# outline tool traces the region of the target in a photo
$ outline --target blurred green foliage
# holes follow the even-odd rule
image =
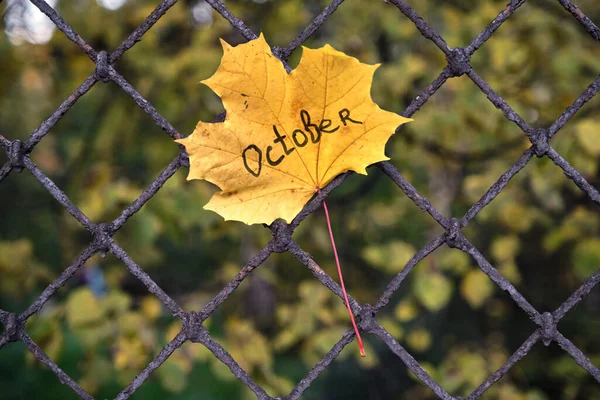
[[[463,252],[442,247],[419,264],[377,320],[418,359],[443,387],[455,395],[466,396],[507,359],[536,327],[508,296],[492,283]],[[466,235],[539,311],[553,310],[600,266],[600,224],[597,207],[547,159],[534,159],[464,231]],[[178,322],[117,259],[95,257],[28,322],[25,330],[61,367],[97,398],[113,398],[181,328]],[[343,303],[314,279],[308,270],[288,254],[274,255],[251,275],[207,322],[211,333],[271,396],[286,394],[350,327]],[[108,222],[133,201],[177,154],[179,149],[117,85],[99,83],[73,107],[31,154],[34,161],[94,222]],[[466,76],[449,80],[414,116],[416,120],[391,139],[386,152],[405,177],[446,216],[461,216],[518,158],[529,145],[521,131],[502,116]],[[264,227],[224,221],[202,208],[216,188],[204,182],[185,182],[187,170],[180,170],[115,236],[116,241],[186,310],[200,310],[270,238]],[[534,127],[548,127],[600,72],[598,45],[556,1],[530,0],[473,56],[473,67]],[[244,41],[205,1],[181,0],[114,67],[182,133],[189,134],[198,120],[211,121],[223,108],[217,96],[198,82],[214,73],[221,57],[220,37],[235,45]],[[352,176],[330,196],[335,232],[350,293],[360,302],[374,303],[393,276],[402,270],[407,259],[442,230],[375,167],[366,176]],[[4,33],[0,38],[0,133],[9,139],[25,139],[95,68],[75,45],[16,0],[3,2]],[[0,186],[0,308],[20,313],[89,243],[91,236],[26,172],[11,174]],[[347,0],[305,45],[313,48],[327,43],[367,63],[383,63],[375,77],[373,96],[382,108],[400,113],[437,75],[445,65],[444,57],[391,3]],[[381,342],[366,337],[367,358],[360,358],[355,344],[351,344],[303,396],[308,399],[429,399],[434,397]],[[554,344],[547,348],[539,345],[484,395],[485,399],[550,400],[600,399],[600,386]],[[202,346],[186,343],[136,392],[135,399],[251,399],[254,395]],[[59,1],[53,2],[66,21],[97,50],[114,49],[159,3],[149,0]],[[290,42],[327,3],[315,0],[229,0],[226,5],[256,32],[263,31],[270,44],[283,46]],[[1,399],[68,399],[76,397],[19,344],[8,344],[0,353]],[[419,0],[410,3],[453,46],[466,46],[504,7],[503,1]],[[597,188],[600,184],[600,100],[595,98],[550,143]],[[597,288],[559,325],[558,329],[600,366],[600,292]],[[332,277],[335,270],[323,215],[317,211],[299,227],[294,237]],[[592,20],[600,21],[600,8],[595,0],[579,0],[579,6]],[[495,147],[485,159],[469,156]],[[292,65],[299,59],[300,48],[292,56]]]

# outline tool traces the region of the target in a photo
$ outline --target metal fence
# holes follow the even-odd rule
[[[111,223],[95,223],[82,213],[56,185],[30,159],[29,154],[73,105],[97,83],[115,82],[173,139],[182,138],[180,134],[112,65],[141,38],[178,0],[164,0],[113,53],[94,49],[65,22],[58,13],[43,0],[30,0],[72,41],[96,64],[95,71],[32,133],[26,142],[8,140],[0,135],[0,146],[5,150],[9,160],[0,170],[0,183],[12,172],[27,169],[62,206],[94,236],[92,242],[66,270],[20,315],[0,310],[0,320],[5,328],[0,340],[0,350],[9,342],[22,341],[33,355],[52,370],[61,382],[69,387],[83,399],[93,399],[36,344],[24,330],[25,324],[87,260],[96,254],[111,253],[124,262],[126,268],[166,305],[173,315],[181,319],[183,328],[115,399],[128,399],[168,357],[186,341],[202,344],[260,399],[273,399],[259,385],[255,383],[222,346],[212,338],[203,323],[242,282],[273,253],[289,252],[308,268],[321,283],[342,299],[341,289],[292,238],[293,231],[307,216],[319,208],[330,192],[343,183],[349,173],[340,175],[317,195],[289,225],[279,220],[269,226],[274,238],[246,264],[237,275],[199,312],[186,312],[146,274],[112,237],[145,203],[151,199],[178,169],[190,165],[184,148],[141,195]],[[404,0],[383,0],[392,4],[413,22],[422,35],[433,42],[445,55],[447,63],[436,79],[415,98],[402,115],[410,118],[450,78],[467,75],[505,117],[516,124],[531,142],[531,146],[489,189],[461,218],[444,217],[388,161],[376,164],[416,205],[431,216],[445,231],[415,254],[389,284],[375,305],[360,305],[350,297],[350,303],[361,331],[380,338],[417,378],[441,399],[456,399],[435,381],[402,345],[377,322],[375,316],[388,302],[417,263],[444,244],[469,254],[488,277],[511,297],[538,327],[499,369],[481,383],[466,399],[478,399],[492,385],[500,379],[540,341],[547,346],[554,341],[600,383],[600,370],[568,339],[557,330],[558,322],[585,297],[600,281],[600,270],[587,279],[562,305],[552,312],[536,310],[516,288],[492,266],[460,231],[505,188],[510,179],[526,166],[533,157],[548,157],[583,191],[600,206],[600,192],[547,143],[574,115],[580,108],[600,91],[600,76],[573,102],[549,128],[534,129],[517,114],[471,66],[470,58],[526,0],[513,0],[464,48],[450,48],[442,37]],[[287,395],[276,399],[297,399],[355,337],[351,328]],[[286,60],[292,52],[326,22],[344,0],[333,0],[287,47],[273,47],[273,52],[289,70]],[[256,39],[256,35],[219,0],[205,0],[248,40]],[[595,40],[600,41],[600,29],[569,0],[557,0]],[[217,119],[224,120],[224,113]]]

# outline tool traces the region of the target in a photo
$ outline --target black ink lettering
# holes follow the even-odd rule
[[[292,138],[296,146],[300,147],[304,147],[307,143],[308,142],[308,138],[306,134],[301,130],[297,129],[296,131],[295,129],[292,135]],[[303,140],[302,142],[299,142],[297,138],[298,133],[299,134],[302,135],[304,139]]]
[[[340,126],[332,127],[332,120],[328,119],[321,120],[318,125],[312,122],[309,112],[305,110],[300,110],[300,117],[304,130],[298,129],[294,130],[291,137],[293,143],[296,147],[289,148],[285,140],[288,137],[279,133],[276,125],[272,125],[275,136],[273,141],[273,145],[280,143],[283,154],[274,160],[271,154],[275,147],[271,145],[266,147],[265,157],[268,164],[273,167],[279,165],[284,159],[288,155],[298,148],[305,147],[309,141],[309,134],[311,143],[319,143],[323,132],[331,134],[339,130]],[[262,167],[262,159],[263,153],[255,144],[251,144],[242,151],[242,157],[246,170],[256,177],[260,175]],[[357,124],[364,124],[360,121],[350,118],[350,110],[344,108],[339,111],[340,122],[347,127],[347,121]],[[251,149],[256,153],[258,166],[257,170],[252,169],[248,160],[247,154]],[[246,108],[248,105],[247,100],[245,102]],[[241,96],[247,97],[246,93]]]
[[[285,155],[288,155],[292,153],[295,149],[295,148],[288,149],[286,144],[284,140],[287,136],[286,135],[282,136],[281,137],[275,125],[273,125],[273,129],[276,136],[276,138],[273,142],[274,144],[279,143],[281,143],[284,151]]]
[[[323,132],[331,134],[332,133],[333,133],[339,129],[339,126],[336,127],[332,129],[326,129],[329,128],[331,125],[331,120],[327,119],[323,119],[320,123],[319,126],[319,130]]]
[[[305,110],[301,110],[300,116],[304,127],[304,130],[310,133],[312,143],[318,143],[321,137],[321,132],[319,128],[316,124],[311,124],[311,119],[309,113]],[[316,133],[314,133],[310,128],[312,127],[315,129]]]
[[[250,172],[253,176],[258,177],[260,174],[262,166],[262,152],[256,145],[252,144],[248,146],[247,146],[242,153],[242,157],[243,159],[244,165],[248,172]],[[248,162],[246,154],[251,149],[255,151],[257,153],[258,157],[258,170],[255,172],[248,164]]]
[[[276,166],[282,162],[285,156],[282,154],[277,160],[273,161],[271,158],[270,154],[273,149],[273,147],[269,145],[267,148],[266,153],[266,158],[268,163],[272,166]]]
[[[347,125],[346,121],[349,121],[356,124],[362,124],[362,122],[354,120],[350,118],[350,111],[347,109],[345,108],[339,111],[340,122],[341,121],[344,125],[345,126]]]

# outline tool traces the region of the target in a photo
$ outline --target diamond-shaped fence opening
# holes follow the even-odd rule
[[[511,107],[519,109],[522,117],[533,127],[542,127],[550,125],[558,116],[552,105],[559,101],[566,106],[572,103],[590,81],[598,76],[594,67],[588,69],[587,65],[598,53],[597,42],[575,24],[564,24],[565,10],[556,2],[548,2],[541,7],[538,3],[525,2],[520,10],[489,40],[473,55],[472,63],[480,75],[493,87],[501,87],[500,95]],[[571,80],[564,82],[556,77],[568,65],[582,80]],[[580,62],[562,62],[575,59],[582,53],[589,55],[590,59]],[[547,22],[539,27],[535,22],[545,15],[549,16]],[[523,40],[529,40],[537,45],[524,44]],[[581,45],[575,46],[570,45],[575,41]]]
[[[207,318],[273,253],[288,252],[308,268],[319,282],[341,298],[341,288],[292,237],[294,231],[308,215],[316,211],[330,192],[342,184],[349,174],[342,174],[318,194],[289,225],[278,220],[269,227],[273,237],[239,272],[223,289],[196,312],[185,312],[144,270],[112,236],[159,191],[178,169],[189,165],[184,149],[146,189],[111,222],[94,221],[82,212],[30,157],[32,151],[81,97],[96,85],[110,83],[123,90],[170,138],[181,138],[181,134],[113,65],[178,1],[164,0],[112,53],[101,47],[94,48],[63,19],[60,13],[43,0],[31,0],[73,44],[95,64],[95,69],[67,99],[25,141],[9,140],[0,135],[0,144],[8,160],[0,168],[0,182],[20,171],[32,175],[69,214],[91,234],[93,239],[67,269],[47,287],[31,305],[20,314],[0,310],[3,332],[0,338],[0,349],[10,342],[23,342],[33,356],[51,369],[63,383],[84,399],[93,398],[71,377],[62,370],[31,338],[24,328],[27,320],[40,311],[56,292],[94,255],[111,253],[175,316],[181,320],[182,327],[154,358],[115,398],[127,399],[187,341],[204,346],[260,399],[271,399],[264,388],[257,384],[220,343],[215,340],[204,325]],[[404,0],[387,0],[385,12],[399,12],[411,21],[422,36],[431,41],[448,63],[439,74],[401,113],[406,117],[412,116],[453,77],[466,76],[482,91],[503,116],[520,128],[531,145],[489,188],[464,214],[454,217],[433,207],[390,161],[376,165],[419,208],[430,216],[445,233],[428,237],[428,243],[414,254],[401,271],[390,282],[374,305],[362,304],[351,298],[350,302],[362,331],[389,348],[419,380],[441,399],[455,399],[444,386],[433,378],[404,346],[374,318],[419,264],[436,249],[445,245],[465,253],[494,285],[505,291],[520,310],[538,326],[511,356],[465,398],[477,399],[510,371],[540,341],[546,346],[554,342],[596,380],[600,382],[600,370],[557,328],[557,324],[592,291],[600,279],[600,269],[593,273],[555,310],[538,310],[516,288],[472,243],[461,231],[491,202],[505,189],[511,179],[535,157],[548,157],[557,167],[556,173],[562,172],[596,204],[600,204],[600,193],[578,170],[569,164],[548,141],[590,100],[600,91],[600,77],[591,83],[549,127],[533,128],[528,122],[530,116],[522,116],[505,101],[471,64],[471,57],[513,13],[518,12],[526,0],[511,0],[464,48],[450,48],[443,37]],[[289,55],[313,34],[326,27],[326,20],[344,4],[343,0],[333,0],[286,46],[276,47],[272,50],[286,67]],[[297,399],[336,359],[344,347],[354,340],[354,334],[350,329],[293,388],[283,399]],[[255,39],[257,35],[220,0],[206,0],[194,17],[199,21],[206,17],[206,8],[209,4],[247,40]],[[570,0],[557,0],[597,42],[600,38],[600,29]]]

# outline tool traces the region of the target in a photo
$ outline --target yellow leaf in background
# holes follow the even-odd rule
[[[271,371],[264,369],[263,372],[265,374],[267,381],[266,383],[262,383],[263,387],[267,393],[272,393],[270,392],[285,394],[291,392],[294,387],[294,383],[289,379],[285,377],[276,375]],[[253,392],[248,398],[254,400],[255,396]]]
[[[456,366],[457,368],[471,385],[475,386],[481,383],[487,376],[488,372],[486,360],[480,353],[466,351],[460,354],[456,362]]]
[[[499,262],[513,260],[516,256],[519,250],[519,238],[515,235],[509,235],[505,236],[500,236],[494,239],[491,246],[491,252],[495,260]]]
[[[131,305],[131,297],[125,293],[117,290],[111,290],[103,299],[105,310],[105,314],[110,314],[118,316],[123,314],[130,309]]]
[[[150,320],[153,321],[155,320],[161,315],[163,306],[162,302],[157,298],[153,296],[147,296],[142,299],[140,306],[143,315]]]
[[[515,201],[504,205],[500,212],[500,219],[509,228],[517,232],[525,232],[530,229],[534,221],[534,214],[527,208],[520,203]]]
[[[273,346],[276,351],[281,351],[289,348],[296,343],[302,338],[300,334],[301,333],[294,329],[284,329],[283,331],[279,332],[273,341]]]
[[[469,265],[471,261],[470,256],[462,251],[450,249],[450,248],[442,250],[441,255],[439,262],[439,268],[461,275],[465,273],[469,269]]]
[[[550,231],[544,239],[544,249],[549,252],[554,252],[560,249],[560,247],[570,242],[578,239],[582,237],[584,238],[597,235],[600,219],[596,213],[587,209],[584,206],[580,205],[575,207],[559,226]]]
[[[273,365],[273,354],[265,336],[255,328],[252,322],[234,317],[232,317],[227,320],[225,329],[227,333],[225,341],[227,345],[228,350],[232,356],[245,371],[251,372],[255,369],[266,367],[269,368]]]
[[[120,337],[117,341],[113,350],[114,352],[114,360],[116,368],[120,370],[124,370],[131,369],[135,370],[143,367],[146,362],[146,350],[144,345],[140,339],[135,337]]]
[[[341,336],[346,332],[347,328],[341,325],[337,325],[332,327],[315,331],[311,336],[307,337],[307,342],[303,349],[301,356],[304,362],[308,365],[313,365],[319,362],[325,353],[326,353],[339,341]],[[340,354],[336,360],[337,361],[342,361],[353,355],[355,353],[347,347]]]
[[[211,373],[219,380],[225,381],[227,382],[236,380],[236,376],[232,374],[228,366],[220,362],[213,357],[211,357],[211,360],[216,360],[210,363]]]
[[[328,45],[316,50],[304,48],[302,58],[297,68],[288,75],[280,61],[273,55],[262,34],[258,39],[233,47],[222,41],[224,53],[221,64],[215,74],[204,82],[221,97],[228,116],[223,123],[199,123],[191,136],[177,141],[185,146],[190,157],[190,170],[188,179],[204,179],[220,187],[222,191],[215,194],[205,208],[217,212],[227,220],[237,220],[247,223],[270,223],[279,217],[290,222],[314,194],[341,173],[352,170],[365,175],[367,165],[388,159],[384,153],[385,144],[398,126],[411,120],[382,110],[371,99],[370,92],[373,75],[378,65],[367,65],[334,49]]]
[[[85,287],[83,288],[76,289],[71,292],[66,304],[66,314],[68,325],[74,328],[96,323],[102,320],[104,313],[103,308],[90,289]]]
[[[401,340],[404,334],[403,328],[393,319],[390,317],[384,317],[379,320],[379,324],[391,335],[397,340]]]
[[[411,320],[415,318],[418,314],[418,307],[414,302],[407,300],[400,302],[396,307],[394,313],[395,317],[402,322],[406,322]]]
[[[121,332],[124,336],[139,336],[141,332],[146,326],[146,319],[143,314],[136,312],[132,311],[128,311],[120,315],[118,321]]]
[[[79,366],[84,374],[78,382],[80,383],[81,387],[89,393],[97,392],[102,386],[108,383],[113,379],[114,367],[110,360],[101,356],[97,356],[86,360],[79,364]]]
[[[597,271],[600,260],[600,239],[596,238],[588,238],[582,240],[576,244],[571,257],[572,264],[575,272],[582,280],[587,278]]]
[[[414,293],[415,295],[422,305],[430,311],[435,312],[445,307],[450,300],[453,292],[454,287],[452,281],[442,274],[435,272],[417,275],[414,285]]]
[[[165,338],[168,342],[172,341],[182,329],[182,325],[180,321],[178,320],[170,324],[168,328],[166,329]]]
[[[406,264],[416,252],[413,246],[403,241],[396,240],[385,244],[368,246],[362,251],[362,258],[374,266],[387,272],[395,274],[402,270]]]
[[[188,381],[188,376],[191,366],[189,366],[185,363],[185,359],[173,357],[169,357],[165,362],[158,370],[158,376],[161,383],[169,392],[176,393],[181,393],[187,387]]]
[[[427,330],[423,328],[417,328],[410,332],[407,336],[406,340],[409,347],[418,352],[423,352],[427,351],[430,347],[432,343],[432,338],[431,333]]]
[[[33,254],[33,245],[29,239],[20,239],[13,241],[0,241],[0,270],[5,277],[9,273],[14,274],[23,269],[23,267],[29,264]]]
[[[505,261],[497,264],[497,269],[501,274],[503,276],[507,279],[512,283],[517,285],[521,283],[522,279],[521,275],[517,266],[514,260]]]
[[[579,142],[587,151],[591,153],[596,155],[600,154],[600,122],[591,119],[587,119],[578,123],[576,127],[576,135]]]
[[[461,283],[460,290],[462,295],[469,304],[474,308],[478,308],[482,306],[488,298],[492,296],[494,289],[494,285],[488,276],[479,270],[471,270],[466,274]]]
[[[38,315],[31,318],[27,321],[26,330],[31,337],[44,351],[51,359],[58,359],[63,351],[65,338],[58,319],[55,314],[50,313],[50,315],[45,315],[42,317]],[[29,367],[38,361],[31,352],[26,352],[26,362]]]

